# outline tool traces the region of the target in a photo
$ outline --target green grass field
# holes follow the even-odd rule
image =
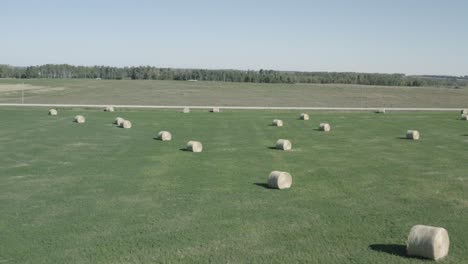
[[[449,257],[442,263],[468,263],[468,228],[468,167],[466,151],[468,146],[468,122],[459,120],[456,113],[401,112],[382,115],[362,112],[310,112],[312,120],[304,122],[297,119],[299,111],[228,111],[216,114],[199,111],[184,114],[173,111],[121,111],[110,113],[94,110],[60,109],[57,117],[47,116],[47,109],[33,108],[1,108],[0,155],[0,263],[316,263],[427,263],[419,259],[404,256],[406,238],[412,225],[423,224],[445,227],[449,232],[451,243]],[[281,191],[265,188],[267,176],[273,170],[289,171],[293,177],[293,188]],[[192,139],[204,142],[204,153],[193,153],[180,150]],[[289,152],[270,149],[279,137],[292,140],[293,150]],[[120,129],[111,124],[116,116],[127,118],[133,122],[132,129]],[[407,129],[418,129],[423,137],[419,142],[402,139]],[[152,139],[161,130],[172,131],[173,141],[163,142]],[[316,130],[319,123],[325,121],[332,125],[332,132],[324,133]],[[273,118],[282,118],[286,125],[281,128],[268,126]],[[76,114],[83,114],[88,121],[82,125],[71,122]]]
[[[468,88],[457,89],[438,87],[395,87],[324,84],[264,84],[209,82],[191,82],[177,81],[85,80],[69,79],[59,80],[37,79],[28,80],[0,79],[0,103],[22,103],[22,90],[24,90],[24,103],[75,104],[161,105],[175,105],[202,106],[206,105],[229,106],[250,106],[289,107],[293,106],[312,107],[430,107],[467,108],[468,96]]]

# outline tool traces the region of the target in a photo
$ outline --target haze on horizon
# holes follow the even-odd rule
[[[468,15],[468,2],[460,0],[436,1],[377,1],[367,0],[347,1],[343,0],[321,1],[245,1],[153,1],[147,0],[131,1],[89,0],[66,2],[55,0],[2,0],[0,55],[0,64],[23,66],[53,63],[57,64],[127,66],[151,65],[156,67],[259,70],[264,69],[295,71],[368,72],[449,75],[468,75]]]

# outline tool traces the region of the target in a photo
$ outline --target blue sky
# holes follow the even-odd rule
[[[207,68],[298,70],[303,71],[342,71],[426,74],[468,75],[468,0],[426,1],[408,0],[380,1],[376,0],[280,1],[248,1],[244,0],[228,1],[201,0],[197,1],[156,1],[142,0],[136,1],[84,0],[78,1],[40,0],[1,0],[0,5],[0,63],[23,66],[50,63],[66,63],[78,65],[101,65],[124,66],[149,65],[161,67]]]

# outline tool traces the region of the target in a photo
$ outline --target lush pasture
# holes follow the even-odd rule
[[[95,110],[59,110],[59,117],[47,116],[47,109],[2,108],[0,112],[1,123],[0,136],[0,263],[286,263],[424,263],[423,260],[404,257],[404,246],[410,227],[415,224],[443,226],[449,231],[452,245],[448,258],[443,263],[467,263],[468,178],[467,174],[468,122],[459,121],[457,113],[392,113],[381,115],[371,113],[311,112],[311,121],[298,121],[299,111],[233,111],[216,114],[199,111],[185,114],[169,111],[122,111],[107,113]],[[293,175],[292,189],[280,191],[265,188],[266,178],[271,170],[285,170]],[[181,150],[187,141],[192,139],[204,142],[204,153],[192,153]],[[291,139],[294,151],[287,152],[270,149],[279,138]],[[118,116],[131,119],[133,129],[120,129],[110,123]],[[419,142],[402,139],[407,129],[418,129],[423,137]],[[173,141],[163,142],[152,139],[161,129],[173,132]],[[325,121],[332,125],[332,132],[327,134],[316,130],[318,124]],[[71,121],[76,114],[83,114],[88,120],[80,126]],[[274,117],[283,119],[286,126],[279,128],[268,125]]]
[[[72,79],[56,80],[39,79],[27,80],[0,79],[0,103],[22,103],[22,90],[24,90],[24,102],[29,103],[105,104],[181,105],[194,106],[198,105],[239,106],[264,106],[343,107],[439,107],[458,108],[467,107],[468,97],[468,88],[459,89],[428,87],[395,87],[344,85],[298,84],[260,84],[238,83],[168,81],[92,80],[76,80]]]

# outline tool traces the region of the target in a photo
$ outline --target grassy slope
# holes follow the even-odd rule
[[[415,88],[344,85],[296,84],[257,84],[208,82],[156,81],[60,80],[26,80],[0,79],[0,103],[21,103],[21,91],[11,92],[1,92],[1,84],[19,84],[23,83],[45,87],[45,89],[25,91],[25,103],[64,103],[87,104],[136,104],[159,105],[185,105],[256,106],[300,106],[323,107],[449,107],[460,108],[465,107],[468,100],[468,89],[458,89],[419,87]],[[66,88],[62,90],[47,90],[50,87]]]
[[[466,154],[468,143],[468,123],[459,120],[451,113],[393,113],[382,115],[367,113],[339,113],[313,112],[309,122],[297,120],[297,112],[226,112],[218,114],[199,112],[184,114],[167,111],[135,111],[111,113],[79,110],[61,110],[58,117],[47,117],[46,111],[8,108],[0,111],[3,125],[0,134],[0,261],[8,263],[177,263],[181,262],[286,263],[302,262],[325,263],[423,263],[419,260],[376,251],[371,248],[401,253],[410,227],[414,224],[427,224],[447,227],[452,242],[450,256],[445,263],[468,263],[468,231],[465,224],[468,217],[468,186]],[[271,170],[291,171],[294,181],[292,189],[281,191],[267,189],[262,186]],[[179,150],[190,138],[204,142],[205,152],[196,154]],[[279,138],[287,138],[293,141],[293,152],[278,151],[269,148]],[[127,130],[117,128],[110,124],[116,115],[131,119],[134,128]],[[423,140],[416,142],[400,139],[408,128],[420,129]],[[173,132],[174,141],[162,142],[151,139],[162,129]],[[314,130],[321,121],[331,122],[333,131],[327,134]],[[81,112],[88,118],[85,125],[71,123],[73,116]],[[285,121],[285,128],[267,126],[277,116]]]

